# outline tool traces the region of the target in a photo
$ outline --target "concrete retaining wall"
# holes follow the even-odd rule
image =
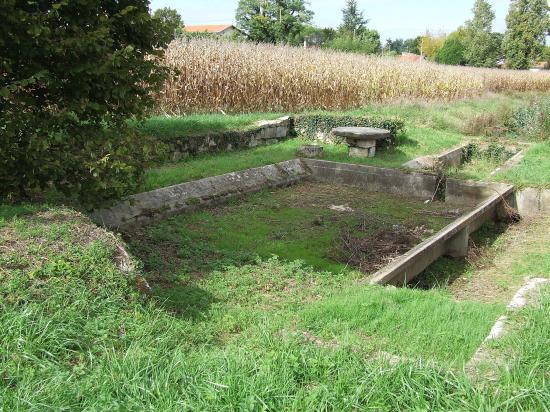
[[[222,202],[228,199],[268,188],[289,186],[302,180],[309,176],[309,171],[301,161],[297,159],[278,164],[221,175],[181,184],[131,196],[115,206],[110,208],[95,211],[92,215],[94,221],[105,226],[117,228],[152,222],[174,214],[193,209]]]
[[[457,258],[467,256],[469,239],[470,235],[477,230],[487,221],[497,219],[504,198],[513,194],[514,188],[510,186],[502,193],[493,195],[481,203],[471,212],[461,217],[430,238],[415,247],[373,275],[370,281],[371,284],[388,284],[401,286],[411,281],[441,256],[446,255]]]
[[[464,161],[464,152],[468,145],[467,143],[460,146],[446,151],[438,155],[420,157],[403,164],[403,167],[414,170],[425,169],[433,169],[439,166],[443,166],[445,168],[460,166]]]
[[[392,194],[425,199],[431,199],[435,190],[437,182],[437,177],[425,174],[412,172],[406,172],[396,169],[389,169],[358,165],[346,164],[320,160],[308,159],[303,160],[311,171],[312,177],[316,180],[350,185],[358,187],[371,192],[383,192]]]
[[[472,181],[467,181],[455,179],[447,179],[446,184],[446,201],[455,204],[459,205],[463,204],[468,205],[475,204],[494,195],[501,195],[508,192],[510,185],[499,183]],[[505,199],[513,205],[514,201],[509,196]]]
[[[470,234],[476,231],[487,221],[497,219],[503,215],[503,206],[505,202],[513,205],[514,187],[506,184],[476,182],[447,179],[445,190],[445,201],[452,204],[472,206],[476,205],[473,211],[459,218],[429,239],[423,242],[375,274],[370,282],[378,284],[391,284],[400,286],[411,281],[441,256],[463,257],[467,255]],[[365,190],[426,199],[431,199],[436,188],[437,180],[435,176],[392,169],[387,169],[358,165],[343,164],[319,160],[304,159],[315,180],[340,183],[359,187]]]
[[[269,188],[288,186],[307,179],[354,186],[370,192],[381,192],[421,199],[431,199],[437,185],[437,176],[419,173],[310,159],[296,159],[278,164],[202,179],[132,196],[112,208],[95,211],[92,217],[98,223],[112,227],[124,227],[151,222],[178,213],[222,202],[228,199]],[[372,278],[371,283],[401,285],[412,280],[441,256],[463,257],[467,255],[469,236],[487,221],[502,216],[504,203],[515,205],[515,188],[506,184],[473,182],[448,179],[446,183],[446,201],[452,204],[475,205],[472,211],[462,216],[427,240],[423,242],[376,273]],[[538,196],[526,191],[518,198],[527,204],[529,199],[545,199],[544,205],[550,204],[550,191],[541,191]]]
[[[516,192],[515,199],[515,205],[522,216],[535,216],[541,213],[550,213],[550,189],[525,188]]]

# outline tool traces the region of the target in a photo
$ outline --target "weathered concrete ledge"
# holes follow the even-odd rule
[[[103,225],[116,228],[148,223],[185,211],[222,202],[231,198],[258,191],[267,188],[282,187],[294,184],[309,176],[309,171],[300,159],[296,159],[276,164],[212,177],[159,189],[152,191],[131,196],[111,208],[98,210],[92,213],[92,219],[96,222]]]
[[[516,154],[506,161],[503,165],[496,168],[491,174],[491,175],[495,175],[504,171],[512,168],[516,166],[524,159],[526,152],[525,150],[521,150],[516,153]]]
[[[446,255],[453,257],[466,257],[468,249],[469,236],[488,220],[494,220],[498,219],[504,199],[509,198],[515,191],[514,186],[509,186],[501,193],[496,193],[478,205],[474,210],[459,218],[436,234],[412,249],[373,275],[370,281],[371,284],[388,284],[401,286],[411,281],[440,257]]]
[[[403,164],[403,167],[413,170],[428,169],[433,169],[441,166],[445,168],[460,166],[464,161],[464,156],[465,150],[470,143],[466,143],[446,151],[438,155],[433,155],[420,157]]]

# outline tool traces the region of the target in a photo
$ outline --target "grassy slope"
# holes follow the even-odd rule
[[[113,244],[98,234],[93,242],[84,241],[91,230],[81,218],[42,206],[1,206],[0,217],[0,410],[84,409],[93,410],[117,409],[138,410],[196,409],[355,410],[368,407],[383,410],[546,410],[550,400],[547,373],[550,368],[548,333],[550,326],[550,291],[541,296],[539,308],[529,308],[512,317],[518,328],[498,345],[505,356],[505,364],[496,381],[471,383],[460,370],[461,364],[467,359],[503,309],[503,305],[457,301],[444,292],[370,287],[328,272],[317,272],[299,264],[271,260],[236,268],[223,268],[208,278],[196,278],[184,273],[173,273],[183,281],[186,299],[176,314],[157,302],[146,302],[136,294],[133,276],[126,277],[113,263]],[[513,254],[503,247],[502,255],[513,260],[494,269],[500,274],[499,283],[529,275],[548,275],[549,249],[537,230]],[[417,362],[405,361],[393,366],[374,357],[379,348],[396,355],[424,359]],[[218,173],[236,160],[247,166],[246,152],[209,164]],[[194,166],[198,176],[209,171],[197,162]],[[181,171],[178,179],[189,179],[187,172]],[[27,215],[36,209],[43,212],[36,217]],[[437,361],[442,367],[434,367],[425,360]],[[542,221],[539,231],[544,231],[548,224]]]
[[[369,407],[384,410],[424,409],[453,410],[543,410],[550,400],[545,373],[550,367],[546,332],[550,326],[550,295],[544,295],[540,310],[526,309],[514,319],[525,326],[502,342],[502,350],[515,352],[506,359],[509,369],[494,382],[469,382],[459,369],[463,361],[468,358],[503,308],[499,305],[455,301],[440,292],[362,286],[329,273],[315,272],[296,263],[285,263],[275,260],[220,271],[188,283],[187,310],[172,315],[155,302],[147,304],[136,294],[133,279],[122,274],[112,262],[113,246],[99,234],[93,242],[81,242],[85,221],[64,210],[49,210],[37,216],[9,217],[0,236],[2,246],[13,247],[4,237],[7,230],[20,247],[12,252],[24,257],[36,256],[37,247],[50,258],[14,263],[4,259],[1,264],[0,299],[0,395],[2,409],[104,410],[109,409],[144,410],[190,409],[353,410]],[[403,361],[393,366],[375,357],[378,349],[424,361]],[[425,362],[430,359],[440,364],[436,366]]]
[[[153,169],[147,171],[140,191],[145,191],[211,176],[265,165],[292,159],[296,157],[296,149],[305,142],[299,139],[293,139],[278,144],[240,151],[216,154],[209,154]],[[324,145],[326,154],[324,159],[334,161],[363,164],[384,167],[399,167],[404,163],[421,155],[438,153],[446,148],[458,145],[465,137],[456,133],[440,131],[426,128],[415,127],[409,129],[401,144],[397,148],[379,152],[375,158],[349,158],[346,145]]]

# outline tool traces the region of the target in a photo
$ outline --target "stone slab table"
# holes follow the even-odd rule
[[[377,141],[379,141],[390,138],[391,134],[390,131],[383,129],[367,127],[339,127],[332,130],[332,133],[336,136],[345,138],[349,148],[349,155],[353,157],[374,157],[376,152],[376,147]]]

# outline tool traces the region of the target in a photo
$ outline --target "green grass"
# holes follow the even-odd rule
[[[506,119],[510,117],[517,109],[545,96],[541,93],[504,93],[496,95],[490,95],[475,99],[440,103],[409,103],[382,105],[374,105],[346,113],[355,114],[385,116],[397,116],[405,120],[407,126],[412,125],[419,127],[426,127],[434,129],[477,136],[489,132],[492,127],[504,127]]]
[[[374,105],[359,109],[337,113],[342,114],[357,115],[398,116],[406,121],[408,125],[458,133],[475,132],[475,120],[481,114],[494,114],[493,122],[497,121],[510,112],[540,97],[541,93],[505,93],[497,95],[491,95],[476,99],[442,103],[409,103],[386,105]],[[213,133],[231,130],[242,130],[252,126],[256,122],[260,120],[269,120],[285,115],[280,113],[255,113],[226,115],[219,113],[211,114],[193,114],[186,116],[157,116],[151,117],[138,124],[139,129],[158,138],[184,137],[187,135]]]
[[[180,116],[168,117],[170,116],[155,116],[147,119],[140,123],[136,123],[138,129],[147,134],[157,137],[161,139],[165,138],[184,137],[190,135],[197,135],[222,132],[232,130],[244,130],[251,127],[257,122],[261,120],[273,120],[283,115],[274,113],[250,113],[252,114],[229,115],[215,114]]]
[[[207,276],[180,275],[181,284],[173,293],[182,293],[180,310],[170,310],[160,301],[147,301],[136,293],[134,275],[125,275],[114,265],[112,238],[93,231],[83,218],[60,209],[47,209],[36,215],[9,216],[0,232],[2,252],[29,259],[0,261],[0,400],[4,410],[265,410],[532,410],[544,410],[550,401],[546,372],[550,369],[548,334],[550,326],[550,294],[542,295],[540,307],[528,308],[512,318],[517,328],[498,345],[505,361],[495,381],[470,381],[462,371],[462,364],[468,359],[503,310],[503,305],[456,301],[442,291],[426,291],[368,286],[351,277],[314,270],[298,262],[284,262],[274,258],[236,267],[221,268]],[[392,365],[378,355],[380,350],[403,359]]]
[[[380,194],[367,193],[359,189],[343,186],[307,183],[273,192],[265,191],[231,203],[226,206],[180,215],[129,235],[128,239],[134,250],[145,262],[147,268],[163,279],[155,279],[164,284],[163,275],[177,273],[204,274],[227,266],[253,262],[258,258],[269,258],[273,254],[289,261],[300,260],[318,270],[347,273],[354,270],[347,261],[341,262],[332,256],[339,251],[341,234],[348,232],[362,238],[397,225],[412,229],[420,227],[425,228],[424,238],[449,224],[453,218],[434,216],[432,212],[444,212],[446,205],[434,203],[427,205],[419,201]],[[343,205],[352,209],[348,212],[334,211],[329,207]]]
[[[444,288],[429,291],[368,286],[361,274],[332,266],[321,250],[329,242],[318,229],[303,224],[323,214],[326,232],[335,234],[341,228],[320,211],[289,197],[273,201],[275,194],[264,193],[253,196],[253,202],[226,206],[240,211],[237,217],[223,208],[177,217],[153,227],[153,246],[167,254],[142,254],[157,297],[147,298],[137,293],[141,272],[123,274],[114,262],[118,252],[113,238],[70,210],[37,205],[0,205],[0,410],[339,410],[421,410],[546,411],[550,402],[549,372],[550,289],[542,293],[537,304],[511,316],[512,331],[494,346],[502,358],[494,380],[471,380],[461,369],[505,309],[502,303],[457,300]],[[368,110],[403,116],[413,124],[403,145],[374,159],[352,160],[359,163],[395,167],[417,156],[438,152],[465,140],[457,131],[469,125],[460,119],[497,105],[496,100],[481,100],[476,103],[457,103],[444,107],[373,108]],[[206,156],[147,172],[144,190],[293,158],[300,141],[295,140],[247,151]],[[498,275],[497,282],[513,286],[525,276],[548,276],[550,265],[546,218],[514,247],[495,239],[499,267],[483,269]],[[542,142],[531,149],[524,163],[501,178],[546,187],[548,145]],[[374,214],[387,214],[388,223],[409,219],[416,208],[404,201],[398,207],[383,196],[369,203]],[[349,161],[344,146],[327,146],[327,160]],[[441,267],[461,273],[475,270],[448,259]],[[394,363],[380,358],[379,350],[401,359]],[[207,129],[183,125],[191,132]],[[308,264],[293,259],[303,256]],[[170,129],[179,135],[181,127]],[[274,251],[282,257],[268,257]],[[284,242],[291,237],[300,242]],[[273,242],[264,241],[274,234]]]
[[[292,139],[278,144],[240,151],[204,155],[177,163],[148,170],[140,191],[147,191],[180,183],[240,170],[271,164],[296,158],[296,149],[305,142],[300,139]],[[347,145],[323,145],[325,149],[325,160],[341,162],[363,164],[382,167],[399,167],[404,163],[421,155],[437,153],[461,143],[465,138],[459,134],[424,128],[410,128],[398,147],[379,151],[375,158],[350,158],[347,154]]]
[[[510,182],[521,187],[550,187],[550,142],[542,142],[534,145],[528,149],[523,160],[516,166],[496,175],[494,179],[500,181]]]
[[[369,350],[381,351],[399,355],[411,359],[440,362],[444,364],[460,367],[471,357],[485,336],[486,331],[473,325],[489,325],[504,307],[499,305],[487,305],[471,302],[462,302],[458,304],[442,293],[434,291],[427,292],[409,289],[396,290],[392,293],[382,293],[376,288],[362,288],[335,296],[305,308],[302,317],[308,330],[329,342],[333,339],[341,339],[348,345]]]
[[[550,188],[550,142],[540,142],[525,150],[525,156],[518,165],[495,174],[491,174],[504,163],[504,160],[482,158],[475,158],[469,163],[456,170],[451,170],[451,176],[463,179],[467,179],[504,182],[513,184],[520,187]]]

